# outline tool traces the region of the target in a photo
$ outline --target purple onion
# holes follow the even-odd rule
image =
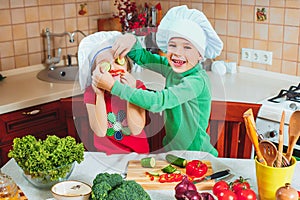
[[[202,200],[202,196],[195,190],[187,190],[184,194],[187,199],[190,200]]]
[[[195,185],[190,181],[189,181],[187,176],[184,176],[182,181],[175,186],[175,198],[178,200],[185,200],[186,198],[185,192],[188,191],[197,191],[197,189]]]
[[[211,194],[208,192],[201,192],[203,193],[198,193],[201,195],[202,199],[203,200],[215,200],[215,199],[212,194]]]

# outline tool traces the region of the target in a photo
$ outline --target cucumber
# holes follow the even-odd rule
[[[149,172],[149,170],[147,173],[152,176],[159,176],[161,175],[157,172],[151,172],[153,171]]]
[[[167,154],[166,156],[166,160],[170,163],[179,167],[184,168],[186,167],[188,161],[185,159],[171,154]]]
[[[141,161],[141,166],[147,168],[154,168],[156,164],[155,158],[151,157],[145,157],[147,158],[142,158]]]
[[[124,56],[121,60],[119,57],[116,59],[116,63],[117,63],[123,66],[124,64],[125,66],[125,60]]]
[[[99,64],[101,65],[100,66],[101,70],[105,71],[109,71],[111,68],[111,66],[109,62],[103,62]]]
[[[178,170],[170,164],[165,167],[161,169],[164,173],[166,173],[170,174]]]

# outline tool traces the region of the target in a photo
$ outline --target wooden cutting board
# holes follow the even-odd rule
[[[161,183],[158,181],[158,177],[156,177],[152,182],[150,179],[145,173],[150,171],[162,173],[161,169],[169,164],[167,161],[160,160],[156,160],[156,166],[153,168],[145,168],[141,166],[140,160],[130,160],[128,164],[127,178],[125,179],[130,180],[134,180],[138,183],[146,190],[174,190],[175,186],[180,182],[168,183]],[[215,182],[214,180],[211,180],[207,181],[203,181],[199,183],[195,184],[198,190],[211,190]],[[204,161],[205,160],[201,161],[203,162],[208,166],[208,170],[206,174],[207,175],[209,175],[213,173],[212,166],[210,162],[211,161]],[[185,174],[185,168],[175,167],[179,170],[184,174]]]

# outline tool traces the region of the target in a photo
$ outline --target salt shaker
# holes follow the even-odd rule
[[[19,200],[20,198],[19,194],[18,193],[18,189],[16,184],[13,179],[9,176],[5,174],[0,172],[0,199],[3,200]]]

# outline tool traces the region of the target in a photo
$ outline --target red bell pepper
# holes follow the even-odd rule
[[[125,70],[123,69],[118,69],[114,70],[112,69],[108,71],[110,72],[109,73],[113,76],[117,76],[123,73],[125,73]]]
[[[159,177],[159,181],[160,183],[171,182],[178,182],[182,180],[183,178],[182,174],[176,173],[169,174],[167,173],[163,173],[165,174],[161,174]]]
[[[206,174],[206,173],[208,169],[207,165],[201,161],[199,160],[193,160],[189,162],[188,162],[186,166],[186,174],[191,177],[194,178],[199,178]]]

